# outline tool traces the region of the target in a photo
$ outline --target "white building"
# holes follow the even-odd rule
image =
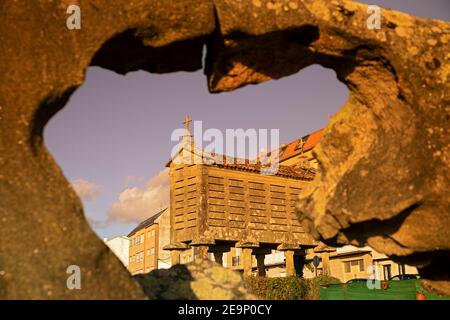
[[[105,239],[105,243],[111,250],[120,260],[126,267],[128,267],[129,259],[129,239],[125,236],[118,236],[120,237],[116,237],[109,240]]]

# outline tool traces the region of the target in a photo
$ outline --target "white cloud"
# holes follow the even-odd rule
[[[168,169],[164,169],[155,176],[142,188],[137,187],[127,188],[120,193],[118,200],[113,204],[108,212],[108,220],[123,223],[140,222],[159,212],[159,210],[167,207],[169,203],[169,180]]]
[[[136,184],[141,184],[145,181],[143,177],[129,176],[127,176],[125,182],[125,188],[129,188],[131,185]]]
[[[93,201],[99,197],[101,193],[101,187],[92,182],[82,179],[78,179],[71,182],[72,185],[79,197],[86,201]]]
[[[96,218],[90,217],[86,214],[86,218],[88,223],[91,227],[91,228],[96,229],[101,229],[106,228],[109,224],[109,222],[108,221],[98,220],[94,219]]]

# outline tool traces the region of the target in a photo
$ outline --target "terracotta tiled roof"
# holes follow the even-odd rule
[[[257,173],[261,173],[270,168],[262,166],[260,162],[255,163],[255,161],[251,162],[247,159],[242,159],[230,157],[223,155],[209,153],[196,147],[195,144],[190,141],[189,143],[184,143],[176,156],[180,156],[182,149],[193,155],[193,159],[187,158],[188,161],[193,161],[193,163],[201,163],[207,165],[231,169]],[[320,140],[323,128],[322,129],[296,140],[281,148],[282,152],[279,159],[279,163],[301,153],[303,148],[303,152],[309,151],[317,145]],[[315,169],[311,168],[303,168],[299,166],[289,166],[279,165],[276,172],[273,175],[308,181],[313,180],[315,175]],[[280,151],[276,151],[268,154],[269,162],[271,157]],[[168,167],[172,164],[172,159],[165,165]],[[190,135],[189,138],[193,139]]]
[[[281,148],[278,150],[281,150],[279,157],[279,161],[282,162],[290,158],[311,150],[319,143],[322,136],[323,129],[314,132],[299,139],[295,140]]]
[[[301,180],[305,180],[309,181],[314,179],[315,174],[315,170],[310,170],[298,167],[289,166],[285,166],[279,165],[276,172],[272,175],[278,176]],[[257,173],[262,173],[268,167],[264,167],[259,163],[247,163],[243,164],[237,163],[222,163],[224,164],[216,163],[211,164],[212,165],[229,169],[238,170]]]

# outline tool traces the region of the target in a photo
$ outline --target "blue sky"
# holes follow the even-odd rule
[[[204,128],[233,128],[280,129],[280,142],[285,143],[325,126],[330,115],[335,114],[346,101],[348,93],[346,87],[337,80],[334,71],[317,66],[311,66],[292,76],[256,86],[248,86],[233,92],[212,95],[208,93],[205,78],[201,71],[190,73],[181,72],[163,75],[156,75],[143,72],[134,72],[124,76],[96,67],[88,68],[85,84],[74,93],[65,108],[52,119],[45,129],[45,143],[61,167],[68,180],[75,181],[81,193],[86,215],[99,236],[108,238],[126,234],[142,219],[155,213],[168,199],[161,194],[167,193],[167,180],[161,171],[169,158],[174,143],[169,140],[173,129],[182,127],[186,111],[195,120],[202,120]],[[424,17],[433,17],[448,20],[450,5],[448,0],[420,1],[396,1],[363,1],[363,2],[387,6]]]

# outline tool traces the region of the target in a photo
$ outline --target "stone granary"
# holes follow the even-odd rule
[[[82,8],[81,30],[66,29],[68,1],[3,1],[0,9],[0,299],[42,298],[91,299],[145,298],[142,287],[132,278],[122,264],[90,228],[84,216],[81,202],[44,144],[43,133],[46,124],[66,103],[74,91],[84,83],[88,66],[99,66],[123,74],[138,70],[161,73],[204,69],[210,92],[223,92],[295,74],[314,63],[332,69],[349,90],[349,99],[337,114],[331,118],[315,151],[321,170],[297,207],[298,217],[313,236],[329,245],[368,245],[398,261],[417,266],[425,285],[439,292],[450,294],[450,167],[448,122],[450,111],[450,22],[433,19],[425,19],[382,8],[380,29],[367,29],[368,5],[346,0],[293,0],[287,5],[284,1],[186,0],[104,0],[78,1]],[[67,266],[76,262],[84,272],[83,290],[66,289]]]
[[[251,161],[207,153],[196,147],[194,138],[189,130],[187,118],[185,134],[180,144],[180,150],[168,163],[170,180],[171,234],[171,244],[165,247],[172,252],[172,264],[180,263],[180,253],[191,246],[199,248],[199,256],[206,258],[208,252],[212,252],[217,262],[222,263],[224,252],[228,252],[234,246],[242,249],[244,274],[252,274],[252,255],[256,256],[259,275],[265,275],[264,259],[266,254],[270,254],[273,248],[285,252],[287,275],[293,275],[302,270],[306,249],[317,246],[315,241],[305,232],[295,214],[295,202],[304,185],[314,179],[314,169],[280,165],[275,175],[262,174],[264,167],[259,160]]]

